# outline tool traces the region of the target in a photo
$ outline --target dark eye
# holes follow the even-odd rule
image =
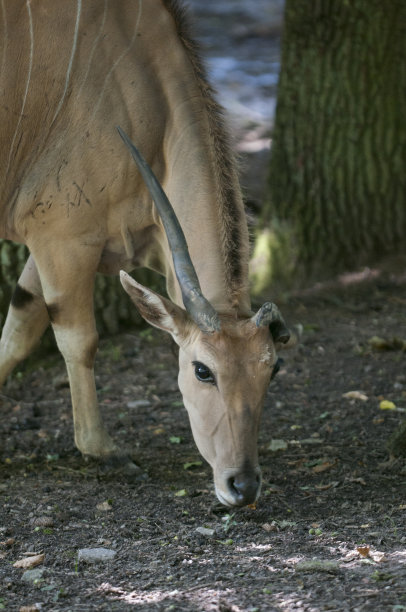
[[[277,373],[278,373],[283,362],[284,361],[280,358],[278,358],[273,368],[273,370],[271,376],[271,380],[273,380]]]
[[[203,364],[199,362],[193,362],[196,377],[200,382],[207,383],[215,384],[215,379],[211,371],[208,367]]]

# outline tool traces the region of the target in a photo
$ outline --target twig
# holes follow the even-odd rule
[[[88,475],[87,473],[85,474],[80,470],[76,470],[72,468],[67,467],[63,466],[53,465],[48,467],[51,467],[51,469],[55,469],[63,471],[72,472],[70,473],[81,474],[79,475],[84,476]]]
[[[17,400],[16,399],[11,397],[4,394],[0,394],[0,398],[3,399],[5,399],[13,402],[17,402]]]

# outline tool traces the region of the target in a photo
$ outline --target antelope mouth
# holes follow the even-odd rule
[[[221,473],[220,477],[215,479],[215,488],[217,497],[222,504],[228,507],[241,507],[255,503],[259,496],[261,488],[261,471],[258,466],[249,470],[245,469],[243,470],[236,468],[228,468]]]

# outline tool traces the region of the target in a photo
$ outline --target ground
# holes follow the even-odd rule
[[[178,363],[169,339],[150,329],[102,340],[97,360],[97,384],[103,413],[110,432],[123,447],[131,448],[146,475],[134,483],[101,474],[95,465],[86,463],[74,449],[69,394],[63,363],[58,355],[52,355],[34,368],[21,369],[9,382],[2,397],[0,472],[0,609],[19,610],[24,606],[45,610],[183,610],[187,611],[322,610],[406,610],[406,469],[403,461],[390,462],[385,444],[406,413],[405,353],[391,339],[404,337],[406,283],[384,276],[356,285],[339,283],[288,297],[279,305],[291,326],[300,336],[297,346],[283,353],[284,363],[267,394],[259,442],[264,481],[257,507],[231,511],[216,503],[210,468],[202,461],[194,444],[176,382]],[[113,560],[92,564],[77,560],[79,549],[101,547],[117,552]],[[36,581],[13,563],[34,554],[44,554]],[[394,350],[381,350],[377,336],[387,340]],[[383,410],[385,400],[397,408]]]

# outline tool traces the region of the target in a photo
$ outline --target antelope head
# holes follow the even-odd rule
[[[261,471],[258,463],[257,438],[264,397],[271,378],[277,371],[277,347],[289,340],[289,333],[277,306],[266,302],[255,315],[239,319],[229,314],[219,314],[203,296],[187,247],[185,238],[171,205],[153,173],[136,148],[120,129],[120,134],[132,153],[163,221],[172,253],[175,271],[182,293],[184,309],[140,284],[124,272],[120,272],[121,282],[144,318],[150,324],[171,334],[179,347],[179,385],[189,417],[194,438],[200,452],[213,469],[217,497],[225,506],[241,506],[254,503],[259,495],[261,482]]]

